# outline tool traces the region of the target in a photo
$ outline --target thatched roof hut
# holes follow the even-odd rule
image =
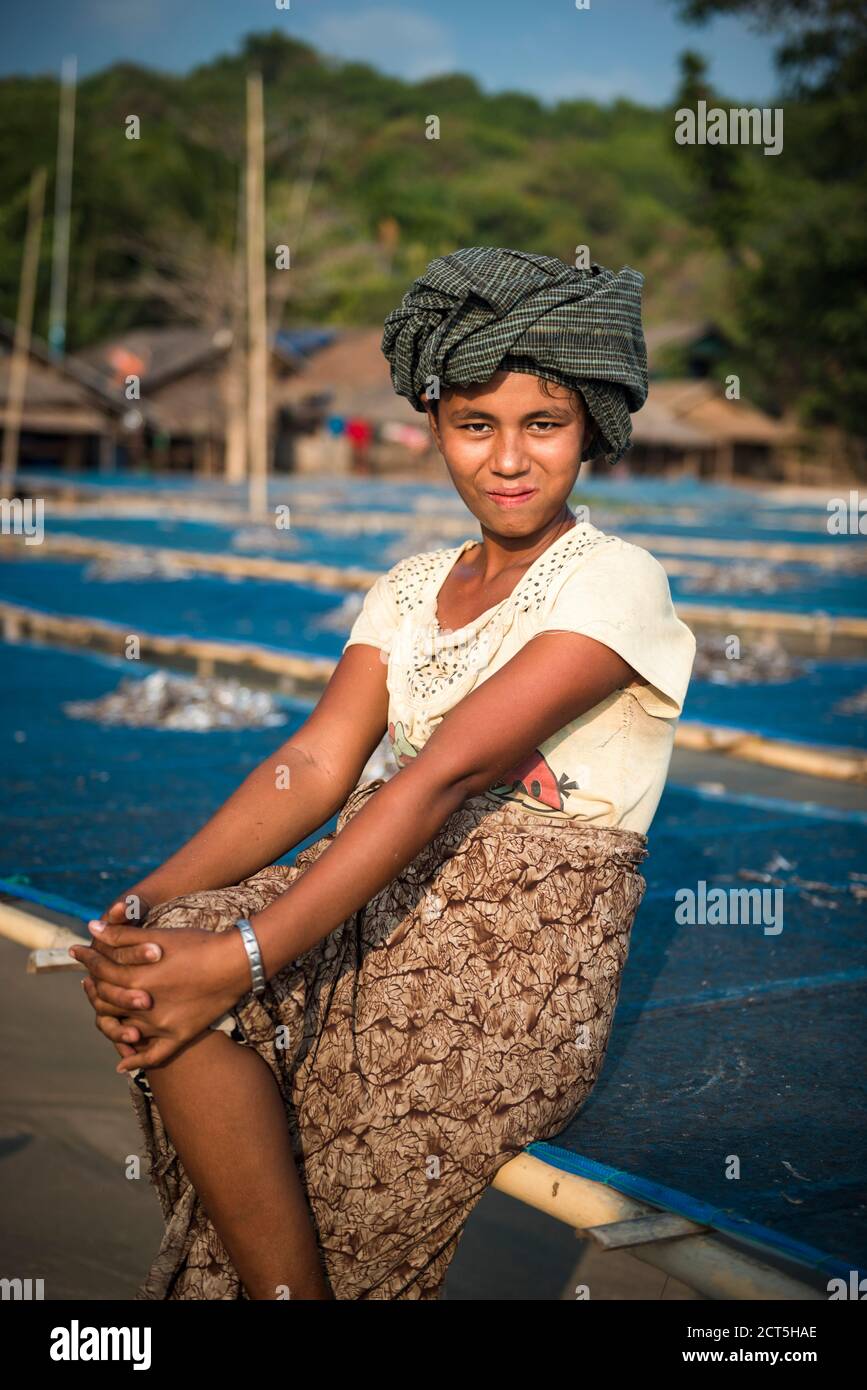
[[[130,377],[138,378],[141,401],[148,420],[148,449],[156,466],[194,468],[210,474],[232,469],[228,459],[232,437],[238,438],[238,423],[243,421],[246,365],[243,342],[237,342],[230,328],[207,329],[181,325],[131,329],[81,351],[75,360],[98,376],[106,390],[120,397]],[[270,416],[269,431],[276,457],[282,454],[288,423],[283,417],[282,389],[286,381],[303,368],[303,355],[292,346],[292,335],[278,334],[271,344]]]
[[[324,347],[306,362],[302,370],[287,385],[283,398],[298,405],[318,401],[323,412],[344,417],[361,416],[375,424],[402,423],[420,426],[425,422],[405,399],[394,392],[388,363],[381,350],[382,325],[343,329],[332,343]]]
[[[60,464],[68,468],[111,467],[116,441],[123,433],[123,419],[130,405],[107,390],[97,374],[70,358],[58,358],[40,338],[32,337],[29,348],[19,443],[18,460],[21,466],[50,466]],[[0,317],[0,429],[8,424],[9,393],[15,326],[10,320]]]

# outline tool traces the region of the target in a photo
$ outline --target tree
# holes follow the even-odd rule
[[[749,197],[745,150],[739,145],[696,144],[681,146],[684,158],[689,162],[697,194],[694,215],[712,230],[729,260],[735,267],[742,264],[747,231]],[[676,109],[687,108],[696,111],[698,102],[703,99],[711,109],[719,103],[707,80],[705,60],[695,52],[686,52],[680,57],[681,81],[675,99]]]
[[[780,38],[776,58],[782,82],[786,133],[783,152],[774,159],[752,223],[755,263],[740,276],[739,301],[745,330],[755,344],[755,360],[782,403],[797,404],[808,421],[837,426],[863,440],[867,439],[867,334],[867,182],[864,178],[863,134],[867,126],[867,11],[862,0],[675,0],[683,17],[701,24],[717,15],[743,15]]]

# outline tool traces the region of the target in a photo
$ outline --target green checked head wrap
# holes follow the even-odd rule
[[[420,396],[433,377],[443,386],[485,382],[499,370],[524,372],[580,391],[599,429],[585,457],[602,456],[614,465],[629,448],[632,430],[630,414],[643,406],[648,390],[646,350],[641,320],[642,275],[626,266],[616,274],[594,262],[589,269],[577,269],[554,257],[501,248],[471,247],[431,261],[384,323],[382,350],[390,364],[393,387],[419,411],[425,410]]]

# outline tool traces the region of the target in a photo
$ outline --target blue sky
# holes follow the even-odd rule
[[[700,28],[679,23],[672,0],[590,0],[590,9],[578,10],[574,0],[390,0],[378,4],[355,0],[290,0],[290,9],[277,9],[277,0],[1,0],[0,73],[57,72],[64,53],[76,54],[82,75],[124,58],[166,70],[184,71],[219,54],[234,51],[244,33],[279,28],[336,57],[363,60],[384,71],[414,79],[446,71],[469,71],[488,92],[509,88],[531,92],[546,101],[584,96],[604,101],[620,95],[651,104],[669,101],[676,82],[676,57],[686,47],[696,47],[709,58],[711,79],[723,94],[739,101],[769,99],[775,91],[772,41],[740,20],[724,19]]]

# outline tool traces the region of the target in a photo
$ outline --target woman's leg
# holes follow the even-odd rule
[[[334,1297],[327,1282],[306,1198],[297,1172],[283,1102],[275,1079],[264,1060],[252,1049],[240,1045],[214,1030],[159,1067],[149,1069],[146,1076],[166,1129],[206,1213],[219,1236],[250,1299],[276,1299],[287,1286],[292,1299],[327,1300]]]

